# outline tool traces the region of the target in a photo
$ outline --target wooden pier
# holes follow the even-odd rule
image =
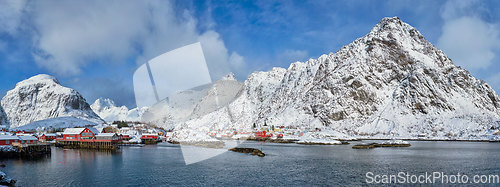
[[[11,146],[14,148],[14,151],[2,152],[0,152],[0,156],[5,157],[20,157],[37,158],[46,155],[50,155],[51,153],[51,148],[50,144],[29,144],[31,145],[24,144],[20,144],[16,143]]]
[[[118,150],[120,145],[116,142],[106,141],[57,141],[56,146],[57,147],[69,148],[76,149],[89,149],[108,150]]]

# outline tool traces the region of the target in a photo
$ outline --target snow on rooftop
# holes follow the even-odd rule
[[[86,128],[66,128],[63,133],[64,134],[79,134]]]
[[[158,136],[158,134],[148,133],[144,133],[141,135],[146,136]]]
[[[97,128],[90,127],[88,127],[89,130],[95,134],[99,134],[101,132],[96,129]]]
[[[97,135],[95,136],[97,137],[108,137],[113,136],[117,133],[101,133]]]
[[[68,128],[64,130],[63,134],[78,134],[82,133],[83,130],[87,128]],[[87,127],[89,130],[95,134],[99,134],[99,131],[95,128],[91,127]]]
[[[20,139],[16,136],[1,135],[0,136],[0,140],[17,140]]]
[[[33,140],[38,140],[36,137],[32,136],[18,136],[19,139],[22,140],[26,141]]]

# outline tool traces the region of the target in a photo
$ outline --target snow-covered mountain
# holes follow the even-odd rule
[[[157,125],[167,129],[173,129],[176,125],[181,124],[190,119],[195,119],[213,112],[227,105],[240,95],[242,90],[243,84],[237,81],[232,73],[213,83],[200,86],[187,90],[177,92],[168,97],[168,99],[163,100],[147,109],[143,116],[142,121]]]
[[[42,131],[51,130],[49,129],[55,130],[63,128],[84,127],[100,125],[97,123],[83,119],[69,116],[71,117],[60,117],[41,120],[30,123],[16,128],[12,128],[9,130],[13,130],[15,131],[19,130],[34,131]]]
[[[354,137],[396,137],[409,138],[425,135],[429,138],[460,139],[483,139],[495,129],[500,128],[500,99],[496,92],[486,83],[473,77],[468,71],[454,65],[448,57],[424,38],[419,31],[396,17],[383,19],[365,36],[343,47],[339,51],[304,62],[295,62],[287,69],[275,68],[268,72],[254,72],[245,82],[243,91],[231,104],[216,111],[178,125],[177,129],[183,130],[190,129],[204,132],[210,129],[249,129],[254,122],[260,126],[266,123],[270,125],[309,128],[317,128]]]
[[[106,98],[99,98],[90,106],[93,111],[108,123],[112,123],[114,121],[141,121],[142,116],[144,112],[147,108],[134,108],[130,110],[125,106],[117,107],[114,102],[110,99]]]
[[[2,106],[1,105],[0,103],[0,130],[1,128],[5,128],[9,127],[9,125],[6,114],[5,113]]]
[[[62,86],[57,79],[49,75],[44,74],[40,74],[17,83],[15,88],[7,92],[5,96],[2,98],[1,105],[5,111],[7,119],[10,124],[10,128],[16,128],[36,121],[60,117],[73,117],[89,121],[98,124],[103,123],[102,119],[93,112],[84,98],[75,90]]]

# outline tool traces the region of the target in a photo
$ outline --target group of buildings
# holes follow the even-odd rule
[[[64,132],[52,133],[48,133],[38,134],[30,132],[23,131],[13,132],[8,132],[5,130],[0,130],[0,145],[18,145],[16,144],[27,145],[37,144],[40,142],[95,142],[99,142],[120,143],[129,140],[133,137],[127,134],[120,134],[112,132],[105,132],[103,128],[98,129],[91,127],[85,127],[83,128],[66,128]],[[144,134],[139,135],[141,142],[156,142],[160,138],[158,134]]]
[[[38,144],[39,139],[38,138],[38,137],[32,135],[24,131],[20,131],[13,133],[15,134],[10,133],[3,129],[1,130],[0,131],[0,145],[23,145]]]

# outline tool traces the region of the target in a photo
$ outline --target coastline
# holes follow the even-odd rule
[[[408,141],[427,141],[446,142],[500,142],[500,140],[460,140],[440,139],[417,139],[397,138],[360,138],[355,140],[336,139],[332,139],[334,140],[350,142],[363,141],[368,141],[372,140],[379,141],[390,140],[394,139]],[[287,142],[273,141],[264,140],[252,139],[246,139],[249,141],[263,142],[274,143],[282,143],[286,144],[293,143],[307,145],[309,144],[299,143],[295,143],[300,140],[287,140]]]

